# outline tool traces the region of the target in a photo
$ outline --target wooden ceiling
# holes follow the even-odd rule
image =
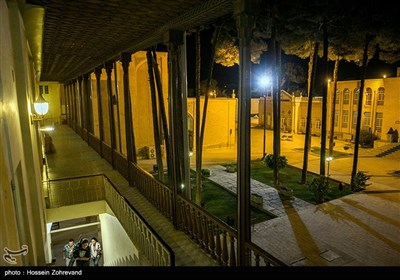
[[[41,68],[40,81],[66,81],[88,72],[108,60],[118,58],[121,52],[142,50],[163,42],[163,34],[168,30],[172,29],[185,31],[203,25],[225,15],[232,14],[233,5],[231,0],[212,0],[208,1],[200,0],[26,0],[26,4],[38,5],[45,8],[42,47],[40,56]]]

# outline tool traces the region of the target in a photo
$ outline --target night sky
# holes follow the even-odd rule
[[[229,93],[233,87],[237,90],[237,86],[239,78],[239,66],[227,67],[218,64],[214,64],[213,79],[217,80],[219,89],[220,88],[226,87]],[[396,71],[397,67],[400,67],[400,61],[392,65],[382,62],[375,57],[369,61],[367,72],[367,79],[380,78],[384,75],[388,77],[392,77],[396,76]],[[203,30],[201,33],[201,80],[206,80],[207,78],[210,61],[211,43],[211,33]],[[339,65],[338,80],[359,80],[362,76],[362,68],[353,63],[341,61]],[[187,36],[188,80],[188,88],[194,88],[195,78],[195,57],[194,34]],[[268,51],[262,55],[260,64],[252,64],[252,75],[255,76],[265,71],[265,67],[268,67]],[[287,55],[283,53],[282,60],[282,64],[289,62],[295,63],[301,65],[304,69],[305,73],[307,73],[308,59],[301,59],[292,55]],[[332,75],[334,65],[334,61],[329,61],[329,70]]]

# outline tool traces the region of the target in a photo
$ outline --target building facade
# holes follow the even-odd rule
[[[370,79],[365,80],[363,100],[362,99],[361,129],[369,132],[373,134],[375,139],[391,142],[395,139],[388,136],[389,130],[400,131],[400,76],[390,78]],[[331,81],[328,86],[327,121],[328,136],[330,132],[330,124],[332,120],[332,114],[334,115],[334,136],[338,139],[349,141],[354,141],[357,118],[358,103],[360,84],[360,80],[353,80],[351,81],[341,81],[337,82],[337,91],[335,100],[333,100],[333,84]],[[281,93],[281,131],[292,133],[305,133],[306,127],[308,97],[296,97],[287,92],[282,90]],[[311,135],[321,135],[322,103],[322,97],[313,97],[311,125]],[[260,127],[264,124],[264,115],[266,119],[266,129],[273,129],[272,114],[272,98],[268,96],[265,99],[260,97],[259,104],[260,115],[259,122]],[[332,113],[333,103],[335,101],[335,111]],[[266,107],[264,107],[264,100],[266,100]]]

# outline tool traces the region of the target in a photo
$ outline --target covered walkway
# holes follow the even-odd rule
[[[64,125],[59,125],[50,133],[55,149],[55,153],[47,155],[47,179],[51,180],[81,176],[85,176],[97,174],[103,174],[107,176],[118,190],[144,218],[150,225],[175,252],[175,266],[215,266],[218,264],[210,257],[194,242],[182,231],[175,230],[172,223],[164,216],[134,187],[129,187],[128,183],[118,171],[114,170],[108,162],[102,158],[68,126]]]

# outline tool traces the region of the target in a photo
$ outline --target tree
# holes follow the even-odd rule
[[[195,200],[196,204],[201,205],[201,197],[202,175],[202,152],[206,121],[208,101],[209,96],[208,93],[211,85],[213,68],[215,57],[215,47],[219,37],[220,29],[221,28],[217,27],[214,32],[212,43],[212,47],[208,74],[206,87],[205,92],[205,98],[204,103],[202,120],[200,125],[200,96],[201,92],[200,73],[200,64],[201,60],[200,53],[200,32],[198,29],[196,32],[196,98],[196,193]]]
[[[164,182],[164,173],[163,162],[161,152],[160,130],[158,124],[158,118],[156,91],[154,79],[153,64],[153,60],[150,48],[146,53],[147,57],[148,69],[151,97],[152,110],[153,122],[153,132],[154,136],[156,153],[156,157],[158,172],[158,177],[160,181]]]
[[[275,169],[276,159],[275,161],[275,156],[272,154],[268,154],[263,160],[264,164],[270,169]],[[287,158],[284,156],[279,156],[278,161],[277,169],[282,169],[286,167],[288,163]]]
[[[313,92],[315,84],[315,74],[317,62],[317,55],[319,46],[319,42],[317,40],[314,44],[314,50],[309,62],[308,89],[307,117],[306,124],[306,132],[304,146],[303,165],[301,181],[300,180],[301,184],[305,184],[307,180],[308,164],[308,155],[310,150],[311,138],[311,124],[312,106]]]

